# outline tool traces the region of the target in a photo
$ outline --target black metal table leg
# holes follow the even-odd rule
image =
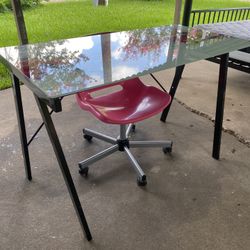
[[[216,113],[215,120],[214,136],[212,157],[218,160],[220,156],[221,137],[222,131],[223,118],[224,110],[225,95],[226,91],[227,77],[228,67],[228,63],[229,53],[221,55],[218,84],[217,97]]]
[[[178,66],[176,69],[175,74],[171,87],[169,91],[169,93],[171,96],[172,97],[171,102],[168,107],[165,108],[162,113],[161,116],[160,120],[163,122],[165,122],[169,112],[173,100],[181,78],[185,65],[181,65],[183,66]]]
[[[46,104],[40,99],[35,95],[35,98],[40,112],[44,123],[48,134],[52,145],[58,162],[66,184],[69,193],[76,212],[80,223],[85,234],[89,242],[92,238],[86,219],[83,210],[73,181],[63,152],[60,142],[58,137],[52,120],[50,115]]]
[[[169,92],[172,98],[170,105],[163,110],[160,120],[163,122],[165,122],[169,112],[173,100],[181,78],[185,65],[181,65],[181,66],[176,67],[175,75],[170,89]],[[191,0],[185,0],[184,10],[183,14],[182,25],[185,26],[189,26],[190,16],[193,1]]]
[[[31,168],[30,163],[29,153],[27,139],[25,124],[23,108],[22,101],[20,85],[19,79],[14,75],[12,75],[13,90],[15,105],[18,123],[19,132],[21,143],[22,152],[24,161],[25,170],[26,172],[26,176],[28,180],[32,180]]]

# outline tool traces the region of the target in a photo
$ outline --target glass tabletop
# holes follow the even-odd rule
[[[250,42],[246,40],[232,37],[199,28],[189,28],[182,26],[162,26],[158,27],[94,35],[70,39],[21,46],[0,48],[0,60],[33,91],[40,97],[51,99],[68,95],[106,84],[112,83],[161,70],[171,68],[250,46]]]

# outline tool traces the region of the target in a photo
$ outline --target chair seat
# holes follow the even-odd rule
[[[135,78],[121,82],[111,85],[102,86],[102,87],[87,91],[81,92],[76,95],[77,101],[81,108],[90,112],[96,117],[100,120],[106,123],[115,124],[126,124],[135,123],[142,120],[146,119],[158,113],[162,112],[165,107],[168,106],[171,100],[171,96],[169,94],[162,91],[152,86],[147,86],[143,84],[139,78]],[[106,88],[110,88],[110,86],[121,86],[122,89],[115,92],[109,93],[98,97],[94,97],[90,94]]]

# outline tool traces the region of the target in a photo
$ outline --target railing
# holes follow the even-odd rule
[[[233,8],[215,9],[193,10],[191,10],[190,15],[190,19],[189,26],[193,27],[200,24],[207,24],[212,23],[225,22],[245,20],[250,20],[250,7],[245,7],[243,8]],[[229,67],[248,73],[250,73],[250,61],[245,59],[247,54],[247,58],[250,52],[250,47],[245,48],[238,52],[234,52],[229,54]],[[213,62],[220,63],[220,57],[208,58],[208,60]]]
[[[183,21],[182,23],[183,25],[192,27],[199,24],[205,24],[221,22],[237,21],[242,20],[246,20],[250,19],[250,7],[240,8],[215,9],[197,10],[191,10],[192,4],[192,0],[185,0],[185,8]],[[243,53],[242,51],[246,51],[244,53],[247,54],[247,57],[238,55],[238,51],[229,54],[229,59],[228,66],[235,69],[248,73],[250,73],[250,63],[248,59],[248,53],[250,53],[250,48],[248,47],[241,51],[239,51],[239,54]],[[182,75],[185,64],[176,68],[175,75],[169,92],[173,99]],[[171,104],[162,112],[161,121],[165,122],[169,112]],[[217,57],[211,58],[207,60],[214,62],[220,63],[221,57]],[[154,79],[159,83],[152,74],[151,74]],[[165,88],[160,85],[163,89]]]
[[[246,20],[250,19],[250,7],[246,7],[242,8],[234,8],[214,9],[196,10],[192,10],[191,13],[189,26],[194,26],[200,24],[214,23],[221,22],[237,21],[242,20]]]

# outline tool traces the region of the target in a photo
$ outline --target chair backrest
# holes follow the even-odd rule
[[[121,91],[126,92],[130,92],[130,96],[133,95],[137,96],[136,95],[143,89],[140,87],[144,86],[145,87],[138,77],[130,79],[127,80],[114,83],[105,85],[91,89],[81,92],[80,92],[76,94],[76,98],[79,104],[79,101],[84,100],[90,99],[102,96],[107,94],[105,91],[107,89],[109,90],[108,94],[112,93],[120,92]]]
[[[200,24],[204,24],[222,22],[246,20],[250,19],[250,7],[245,7],[241,8],[232,8],[214,9],[194,10],[191,11],[190,18],[189,26],[193,27],[194,26]]]

